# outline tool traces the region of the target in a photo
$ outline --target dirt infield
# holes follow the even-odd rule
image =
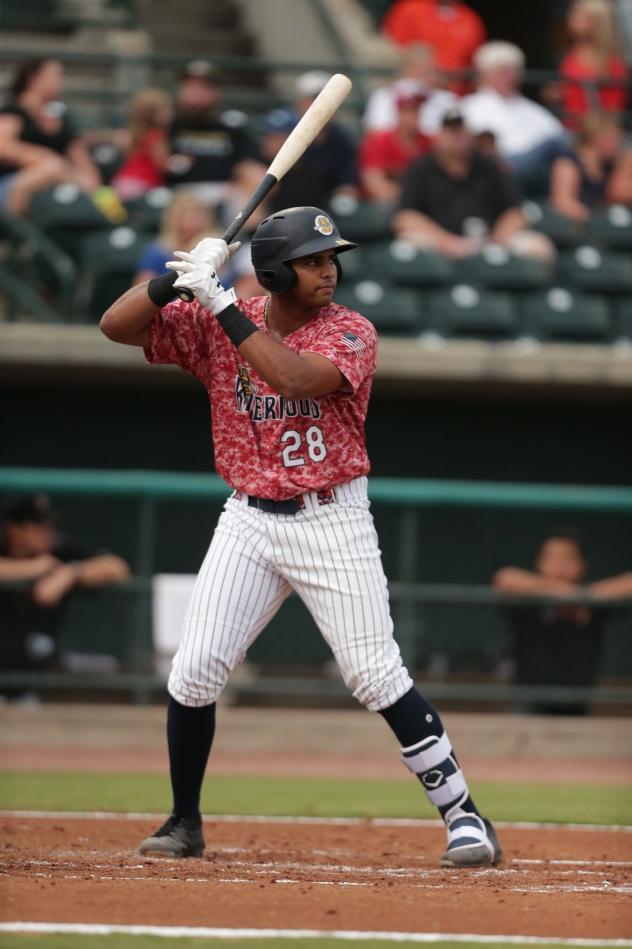
[[[445,841],[442,827],[384,825],[367,822],[286,822],[206,820],[207,851],[203,859],[182,861],[142,858],[134,851],[139,840],[156,827],[154,822],[116,818],[105,820],[66,817],[2,816],[0,919],[5,920],[237,927],[258,927],[411,931],[607,938],[632,936],[632,832],[550,828],[501,830],[506,862],[499,868],[466,871],[440,870],[435,863]]]

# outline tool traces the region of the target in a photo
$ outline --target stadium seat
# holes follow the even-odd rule
[[[621,205],[612,205],[606,209],[593,212],[588,224],[588,235],[590,240],[611,249],[632,250],[632,212],[628,207]]]
[[[428,295],[428,311],[430,319],[430,329],[442,335],[452,337],[472,337],[492,340],[519,335],[519,317],[511,295],[481,289],[469,284],[460,283],[448,289],[435,291]]]
[[[421,315],[421,302],[417,294],[410,290],[396,287],[374,279],[366,279],[344,285],[336,292],[335,302],[358,312],[367,317],[375,326],[380,334],[405,336],[416,335],[420,327]]]
[[[29,214],[30,219],[67,253],[78,261],[87,234],[100,229],[109,229],[111,224],[90,198],[80,191],[76,185],[68,183],[59,185],[50,191],[41,191],[34,195]]]
[[[628,340],[632,343],[632,296],[628,295],[613,302],[614,334],[615,338]]]
[[[550,282],[552,273],[551,267],[542,261],[530,258],[523,258],[512,255],[505,247],[495,244],[487,244],[480,254],[465,258],[459,262],[459,276],[465,281],[495,289],[524,291],[542,288]]]
[[[98,320],[106,309],[124,292],[130,287],[138,259],[147,240],[146,236],[127,226],[113,228],[110,232],[93,234],[85,242],[83,256],[83,265],[88,277],[88,295],[87,308],[90,318]]]
[[[109,185],[114,175],[123,162],[123,153],[115,144],[104,142],[93,146],[90,152],[91,157],[101,174],[101,179],[105,185]]]
[[[431,287],[444,286],[454,281],[456,275],[453,264],[446,258],[436,253],[421,250],[408,240],[396,239],[386,243],[372,244],[364,249],[363,256],[368,272],[377,278],[403,286],[418,287]]]
[[[632,266],[629,258],[625,255],[603,250],[591,245],[582,245],[571,252],[567,252],[560,257],[558,264],[558,277],[561,282],[585,291],[609,294],[618,293],[632,293]]]
[[[545,292],[529,294],[524,297],[522,305],[525,333],[540,340],[555,340],[575,342],[605,342],[611,337],[613,326],[607,301],[603,297],[587,296],[556,285]]]
[[[557,212],[546,202],[525,201],[522,206],[522,210],[531,229],[536,230],[548,236],[558,248],[575,247],[585,239],[584,229],[568,217]]]
[[[149,190],[145,194],[138,198],[124,202],[124,206],[128,212],[128,222],[130,226],[142,231],[156,233],[160,230],[161,218],[164,210],[171,202],[173,195],[172,191],[165,187],[158,187]]]
[[[374,202],[360,201],[352,195],[340,194],[332,198],[328,209],[333,217],[343,237],[351,241],[364,242],[388,239],[392,232],[390,221],[393,210],[392,206]]]

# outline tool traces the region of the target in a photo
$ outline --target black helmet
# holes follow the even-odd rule
[[[273,293],[281,293],[290,289],[296,282],[296,274],[289,265],[289,261],[326,250],[335,250],[337,254],[354,248],[358,245],[342,238],[335,224],[328,214],[316,207],[294,207],[274,213],[263,220],[256,229],[251,242],[252,261],[259,283]],[[339,280],[342,272],[336,256],[336,264]]]

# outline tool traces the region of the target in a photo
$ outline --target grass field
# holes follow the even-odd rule
[[[271,816],[327,816],[392,818],[405,817],[435,817],[436,813],[414,781],[254,777],[244,778],[221,775],[207,779],[202,804],[203,812],[213,814],[263,814]],[[0,810],[19,809],[71,811],[163,812],[170,807],[169,783],[166,775],[104,774],[73,772],[5,772],[0,775]],[[471,785],[474,796],[484,810],[499,821],[521,821],[632,824],[632,789],[622,786],[579,785],[575,784],[527,785],[505,782],[478,782]]]

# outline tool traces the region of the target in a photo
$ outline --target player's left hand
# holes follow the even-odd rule
[[[235,302],[236,297],[234,289],[225,290],[215,270],[211,264],[198,260],[195,264],[187,262],[187,270],[182,272],[174,284],[174,289],[185,289],[190,290],[201,305],[210,310],[216,315],[229,305]]]
[[[190,251],[175,251],[174,256],[177,260],[168,261],[166,267],[170,270],[176,270],[180,273],[190,272],[201,263],[208,264],[217,272],[241,246],[238,241],[228,246],[224,240],[212,238],[204,238]]]

